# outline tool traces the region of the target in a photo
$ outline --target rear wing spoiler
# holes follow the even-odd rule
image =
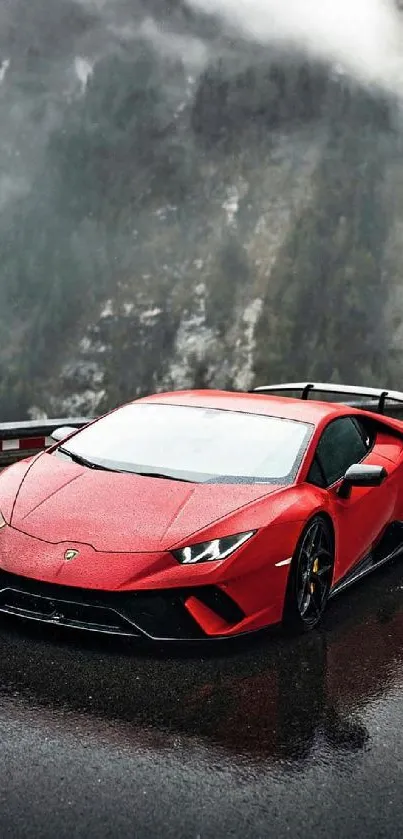
[[[287,396],[287,392],[297,393],[297,398],[308,400],[310,396],[316,393],[323,395],[347,397],[347,399],[337,399],[333,400],[353,407],[357,407],[383,415],[385,411],[386,401],[396,402],[395,409],[403,413],[403,392],[367,387],[358,387],[346,385],[327,383],[320,383],[300,382],[298,383],[288,383],[276,384],[254,388],[249,392],[263,395],[273,393]],[[322,398],[319,401],[327,401]]]

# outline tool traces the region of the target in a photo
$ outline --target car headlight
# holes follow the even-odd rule
[[[177,550],[173,550],[172,553],[179,562],[183,564],[192,564],[204,562],[222,560],[226,558],[255,534],[255,530],[246,532],[188,546]]]
[[[0,510],[0,529],[5,527],[7,524],[7,523]]]

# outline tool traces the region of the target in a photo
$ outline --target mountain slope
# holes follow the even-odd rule
[[[402,308],[399,274],[400,186],[401,182],[399,108],[390,96],[358,85],[330,64],[314,62],[295,50],[250,46],[175,2],[168,8],[160,3],[100,4],[58,1],[45,27],[41,3],[33,5],[31,19],[18,28],[18,2],[2,48],[6,56],[0,88],[0,147],[6,164],[0,179],[0,415],[5,419],[48,413],[95,413],[150,390],[195,385],[243,388],[268,380],[312,376],[399,385]],[[54,36],[64,32],[56,50]]]

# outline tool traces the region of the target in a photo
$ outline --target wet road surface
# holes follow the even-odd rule
[[[187,649],[148,649],[123,641],[97,640],[77,634],[52,632],[4,619],[0,622],[0,837],[19,837],[188,837],[206,839],[221,837],[402,837],[403,829],[403,563],[395,563],[331,602],[322,630],[294,640],[274,632],[223,647]]]

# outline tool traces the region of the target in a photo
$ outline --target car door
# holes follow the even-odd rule
[[[397,483],[391,479],[394,468],[392,464],[376,450],[376,433],[372,433],[355,417],[342,417],[331,421],[322,434],[318,444],[308,480],[326,489],[328,494],[329,510],[335,524],[336,538],[335,581],[344,576],[371,548],[382,532],[386,524],[392,519],[396,503],[396,493]],[[349,498],[345,499],[338,495],[339,486],[348,467],[359,462],[383,466],[388,473],[388,477],[380,487],[353,487]]]

